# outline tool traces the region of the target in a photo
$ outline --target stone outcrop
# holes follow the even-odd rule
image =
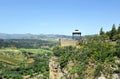
[[[57,62],[57,58],[56,57],[52,57],[49,62],[49,71],[50,71],[49,75],[49,79],[73,79],[70,74],[69,74],[67,70],[63,69],[60,68],[60,64]]]
[[[49,71],[50,71],[49,75],[49,79],[61,79],[63,77],[63,73],[61,71],[59,63],[57,62],[57,58],[56,57],[52,57],[49,62]]]
[[[65,68],[61,69],[59,62],[56,61],[59,60],[55,57],[52,57],[49,62],[49,79],[72,79],[79,78],[78,74],[77,73],[75,74],[70,74],[69,72],[72,68],[74,66],[74,62],[73,61],[69,61],[67,65],[67,71]],[[106,74],[104,73],[105,74],[101,73],[101,76],[94,78],[97,79],[120,79],[120,73],[117,73],[111,74],[111,77],[108,73],[108,75],[104,75]],[[84,77],[87,79],[94,79],[93,73],[94,75],[94,70],[92,71],[88,71],[91,70],[92,66],[94,66],[94,64],[92,64],[89,68],[88,66],[88,70],[85,72],[89,72],[92,74],[87,73],[90,75]]]

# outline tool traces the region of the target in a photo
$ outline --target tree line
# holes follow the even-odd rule
[[[33,39],[0,39],[0,48],[12,47],[21,48],[41,48],[41,46],[46,46],[50,47],[55,45],[57,42],[49,41],[45,40]]]
[[[106,36],[106,38],[113,41],[118,40],[120,39],[120,23],[117,29],[114,23],[113,25],[112,28],[110,31],[104,32],[102,27],[100,30],[100,33],[99,34],[103,36]]]

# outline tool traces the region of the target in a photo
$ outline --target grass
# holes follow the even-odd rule
[[[51,53],[53,52],[49,50],[39,49],[27,49],[23,48],[19,49],[12,49],[8,48],[6,49],[0,49],[0,62],[3,62],[14,65],[18,65],[27,59],[26,58],[23,54],[25,52],[29,52],[35,54],[42,54],[47,53]]]
[[[17,65],[24,61],[25,59],[25,58],[21,51],[14,49],[0,49],[0,61],[3,62],[15,65]]]
[[[20,48],[22,49],[18,49],[23,52],[28,52],[36,54],[40,54],[47,53],[51,53],[53,52],[49,50],[39,49],[30,49]]]

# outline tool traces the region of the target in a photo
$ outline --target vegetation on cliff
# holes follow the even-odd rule
[[[80,40],[77,47],[68,46],[66,47],[61,47],[59,46],[54,48],[53,51],[55,56],[58,57],[58,60],[61,66],[61,69],[65,69],[72,75],[74,75],[74,79],[84,79],[88,78],[92,79],[100,77],[103,74],[108,79],[108,78],[112,78],[112,74],[115,74],[120,73],[120,42],[119,37],[115,38],[113,37],[119,36],[120,33],[118,33],[119,30],[117,28],[118,31],[114,31],[115,27],[113,26],[112,30],[110,31],[109,32],[110,35],[104,32],[101,32],[102,30],[100,32],[100,35],[86,36],[84,40]],[[74,64],[75,65],[70,68],[68,67],[69,61],[72,61]],[[117,33],[114,33],[115,32]]]

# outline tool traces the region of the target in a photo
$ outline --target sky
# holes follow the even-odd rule
[[[117,28],[120,23],[120,0],[0,0],[0,33],[17,34],[24,34],[28,33],[35,34],[54,34],[67,35],[71,35],[72,33],[75,29],[79,29],[82,33],[82,35],[87,35],[98,34],[101,27],[102,27],[104,31],[107,31],[111,29],[113,24],[115,24]]]

